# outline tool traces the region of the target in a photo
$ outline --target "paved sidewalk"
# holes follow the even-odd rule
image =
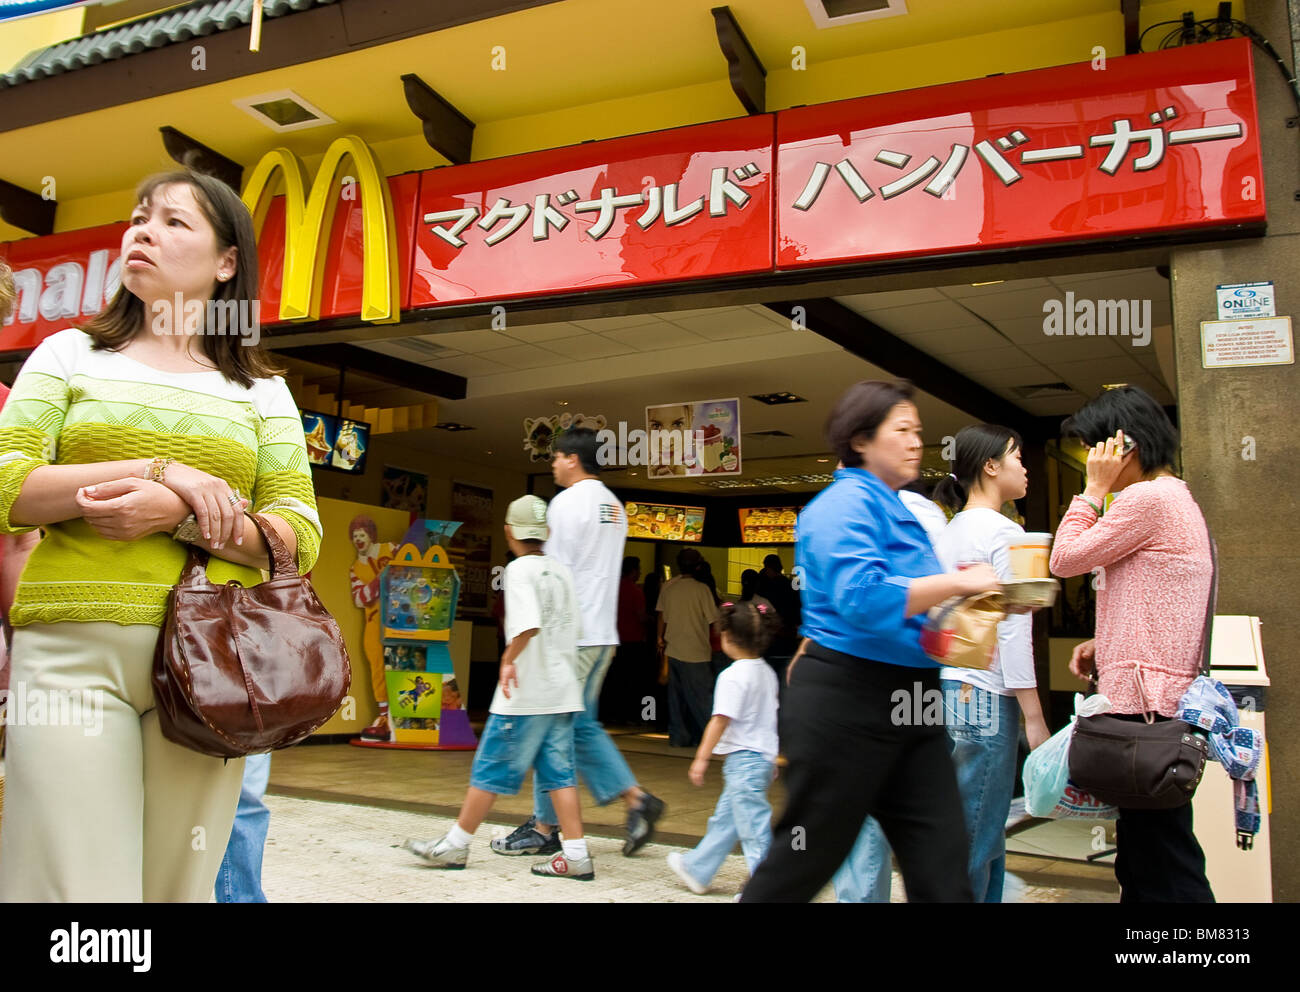
[[[268,795],[265,800],[272,813],[264,862],[263,887],[270,902],[729,902],[748,878],[743,857],[734,854],[715,879],[715,892],[699,897],[685,889],[667,867],[665,858],[673,848],[651,843],[633,858],[623,858],[619,839],[592,836],[587,839],[595,861],[596,878],[592,883],[535,877],[528,869],[545,858],[500,856],[490,851],[488,843],[496,833],[509,833],[509,827],[485,823],[476,834],[465,871],[433,869],[399,846],[405,837],[427,838],[443,835],[454,821],[443,817],[376,807],[298,799]]]
[[[635,858],[622,857],[620,838],[589,836],[588,841],[595,860],[596,880],[588,882],[532,877],[528,867],[542,858],[497,856],[487,847],[492,835],[508,832],[509,827],[485,823],[474,838],[466,871],[448,871],[430,868],[399,846],[405,837],[429,838],[445,833],[453,821],[448,817],[374,806],[267,795],[266,800],[272,816],[265,855],[263,884],[269,901],[288,903],[315,902],[704,902],[729,903],[748,877],[742,856],[733,853],[714,880],[714,892],[701,897],[688,892],[666,866],[666,856],[675,847],[650,843]],[[1115,902],[1112,892],[1031,883],[1008,875],[1007,902]],[[902,882],[895,873],[893,901],[903,901]],[[828,886],[817,901],[834,901]]]

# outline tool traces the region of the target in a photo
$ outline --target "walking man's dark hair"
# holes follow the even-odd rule
[[[568,455],[577,455],[583,471],[589,475],[598,475],[600,471],[597,455],[600,446],[595,431],[589,428],[573,428],[562,432],[554,442],[553,450],[558,453]]]

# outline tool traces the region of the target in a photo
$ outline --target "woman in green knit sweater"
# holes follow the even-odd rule
[[[0,901],[206,901],[212,890],[239,797],[243,760],[223,762],[172,743],[161,737],[149,675],[170,588],[179,580],[189,541],[211,552],[210,580],[255,584],[268,564],[268,548],[244,509],[266,514],[305,572],[314,565],[321,535],[299,413],[287,387],[257,344],[257,256],[252,220],[235,192],[211,177],[178,171],[145,181],[122,242],[120,287],[108,307],[85,327],[65,329],[42,342],[23,367],[0,419],[0,533],[18,533],[40,527],[44,535],[24,570],[10,614],[14,627],[5,808],[0,840]]]

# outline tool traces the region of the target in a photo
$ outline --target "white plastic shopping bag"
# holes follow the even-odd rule
[[[1116,807],[1101,802],[1073,784],[1069,779],[1068,749],[1076,717],[1090,716],[1111,711],[1111,702],[1101,693],[1085,699],[1081,694],[1075,694],[1075,715],[1068,724],[1030,754],[1024,765],[1023,777],[1026,809],[1031,816],[1051,818],[1071,817],[1097,819],[1114,819],[1119,815]]]

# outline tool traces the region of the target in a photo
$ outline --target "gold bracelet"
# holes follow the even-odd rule
[[[148,477],[151,481],[162,484],[164,481],[166,467],[176,461],[172,458],[154,458],[150,463],[148,473]]]

